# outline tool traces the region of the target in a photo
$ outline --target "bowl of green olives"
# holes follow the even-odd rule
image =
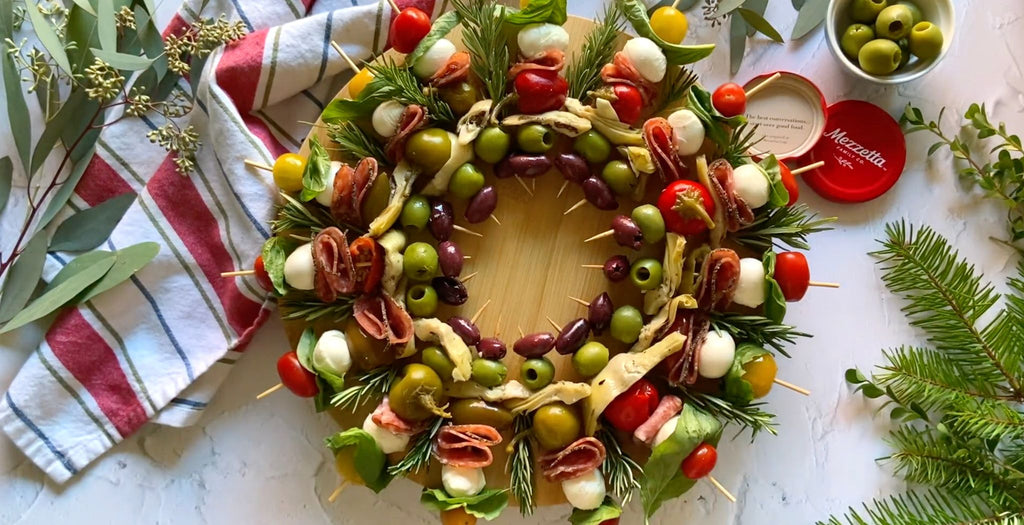
[[[832,0],[829,6],[826,30],[829,47],[840,62],[854,75],[879,84],[898,84],[915,80],[932,70],[948,52],[955,30],[955,12],[952,0]]]

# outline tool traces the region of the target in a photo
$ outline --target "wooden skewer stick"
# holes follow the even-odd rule
[[[795,385],[786,381],[776,378],[775,377],[774,383],[809,397],[811,395],[810,391],[804,388]]]
[[[565,180],[561,186],[559,190],[556,195],[556,198],[560,198],[564,191],[567,187],[570,181],[566,180]]]
[[[344,51],[335,41],[331,41],[331,45],[334,50],[346,61],[349,66],[356,74],[360,73],[360,69],[355,63]]]
[[[536,189],[536,182],[537,178],[535,177],[531,179],[531,188],[535,193]]]
[[[283,387],[283,383],[279,383],[264,391],[256,396],[256,399],[259,400],[275,392]]]
[[[545,316],[547,321],[555,328],[557,332],[561,332],[562,331],[562,327],[557,324],[550,316]]]
[[[495,337],[500,337],[502,318],[502,314],[499,312],[498,318],[496,322],[495,329]]]
[[[330,503],[334,503],[337,499],[347,487],[350,483],[346,480],[343,480],[335,490],[328,496],[327,501]]]
[[[581,265],[582,268],[593,269],[602,269],[603,271],[604,265],[596,264],[595,264],[585,264]]]
[[[754,96],[758,92],[763,89],[772,82],[776,80],[781,77],[781,73],[775,73],[775,74],[763,81],[746,92],[746,96],[748,99]]]
[[[570,300],[572,300],[585,307],[589,308],[590,304],[590,303],[582,299],[576,297],[570,296],[568,296]]]
[[[222,277],[231,277],[252,275],[255,274],[255,270],[250,269],[248,270],[239,270],[235,271],[223,272],[219,275]]]
[[[524,189],[531,197],[534,196],[534,193],[521,177],[519,175],[515,175],[515,178]]]
[[[581,207],[587,202],[586,199],[582,199],[576,203],[568,209],[563,213],[563,216],[567,215],[572,212]]]
[[[274,171],[273,170],[272,166],[256,161],[248,159],[244,159],[244,165],[254,168],[270,172]]]
[[[719,491],[732,503],[736,503],[736,497],[729,492],[719,481],[709,474],[708,473],[707,478],[713,485]]]
[[[817,169],[825,165],[825,161],[820,161],[801,167],[791,171],[791,174],[795,175],[799,175],[809,171]]]
[[[467,282],[476,276],[479,272],[475,272],[461,279],[462,284]]]
[[[525,337],[525,334],[522,328],[520,328],[522,327],[517,325],[517,329],[520,335],[520,338]]]
[[[491,214],[490,217],[498,226],[501,226],[502,224],[498,218],[493,214]]]
[[[674,9],[677,9],[677,7],[681,0],[676,0],[672,3],[671,7]]]
[[[491,303],[491,299],[488,299],[477,311],[471,318],[470,322],[475,325],[479,318],[485,310]]]
[[[584,243],[587,243],[614,235],[614,230],[610,229],[609,230],[602,232],[584,240]]]
[[[453,225],[453,229],[460,232],[470,235],[483,238],[483,235],[477,232],[470,230],[458,225]]]
[[[388,0],[388,2],[393,10],[395,14],[396,14],[402,11],[401,10],[394,0]]]
[[[815,281],[811,281],[807,284],[810,286],[820,287],[833,288],[840,288],[840,283],[824,282]]]
[[[464,260],[468,260],[472,259],[472,256],[470,255],[464,255],[463,258]]]

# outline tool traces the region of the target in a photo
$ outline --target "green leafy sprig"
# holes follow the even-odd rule
[[[508,73],[511,59],[506,35],[502,29],[505,9],[493,0],[472,1],[460,0],[453,0],[452,4],[462,21],[463,30],[462,41],[471,56],[471,70],[481,80],[490,99],[497,101],[504,96],[508,79]]]
[[[756,403],[740,406],[715,396],[695,391],[679,389],[681,396],[688,402],[710,414],[719,420],[734,424],[740,427],[740,432],[746,429],[751,430],[751,440],[761,431],[774,435],[778,434],[775,428],[775,415],[764,411],[760,407],[764,406],[764,403]]]
[[[642,475],[643,469],[639,464],[623,451],[614,435],[606,429],[601,428],[597,433],[596,437],[604,444],[606,451],[606,457],[601,466],[601,471],[607,481],[613,495],[620,499],[621,503],[625,506],[631,500],[636,490],[640,489],[640,479]]]
[[[829,224],[838,219],[834,217],[824,218],[818,218],[817,214],[811,212],[805,204],[799,203],[794,205],[768,209],[760,212],[753,223],[729,236],[739,245],[758,250],[767,250],[775,246],[780,247],[784,244],[796,249],[809,250],[810,246],[807,241],[807,237],[812,234],[830,230]]]
[[[367,403],[379,401],[387,395],[390,387],[397,375],[397,369],[390,366],[382,366],[369,371],[361,375],[357,379],[358,384],[346,388],[332,397],[330,401],[331,405],[337,408],[348,411],[354,411]]]
[[[784,345],[792,345],[796,343],[797,339],[811,337],[811,335],[797,330],[795,327],[778,323],[763,316],[732,313],[712,313],[712,325],[714,329],[722,330],[730,334],[734,339],[753,343],[773,350],[786,357],[790,357]]]
[[[351,316],[354,298],[350,297],[341,297],[333,303],[324,303],[314,293],[293,291],[279,299],[279,306],[284,320],[303,320],[310,323],[320,319],[329,319],[336,322],[345,320]]]
[[[374,78],[366,89],[372,90],[372,99],[383,100],[395,100],[406,105],[415,104],[425,107],[429,117],[434,121],[440,124],[450,124],[456,120],[454,113],[448,104],[442,100],[432,91],[425,93],[416,77],[408,67],[398,65],[391,57],[367,65],[368,69],[373,73]]]
[[[272,232],[277,233],[295,231],[308,231],[314,234],[334,224],[334,220],[322,207],[315,205],[307,205],[281,191],[280,195],[283,200],[276,217],[271,223]]]
[[[510,474],[510,492],[517,501],[521,515],[525,517],[532,515],[534,508],[534,458],[532,438],[532,418],[528,413],[517,415],[513,422],[514,437],[509,446],[511,451],[507,461],[507,469]]]
[[[431,459],[433,444],[445,421],[445,418],[437,417],[428,429],[416,437],[414,443],[404,458],[398,463],[388,468],[388,474],[393,477],[406,476],[416,473],[428,465]]]
[[[380,143],[354,122],[348,121],[345,122],[329,123],[325,124],[327,134],[330,139],[338,145],[337,151],[343,152],[344,157],[355,160],[371,157],[383,165],[391,164]]]
[[[566,68],[565,76],[569,86],[569,96],[574,98],[581,99],[589,92],[594,90],[601,85],[600,70],[604,64],[611,62],[616,49],[615,42],[618,37],[623,26],[620,9],[617,2],[610,2],[606,6],[599,23],[586,35],[583,45]]]

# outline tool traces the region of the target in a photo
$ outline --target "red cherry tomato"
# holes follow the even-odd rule
[[[613,400],[604,411],[604,417],[617,429],[624,432],[631,433],[648,419],[658,406],[659,396],[657,389],[648,381],[641,378],[628,389]]]
[[[319,389],[316,383],[316,376],[302,366],[295,351],[291,351],[282,355],[277,362],[277,370],[282,383],[286,387],[296,395],[300,397],[308,398],[314,396],[318,393]]]
[[[611,103],[620,121],[626,124],[633,125],[639,118],[643,108],[643,100],[640,92],[636,87],[626,84],[614,84],[612,88],[616,99],[615,101]]]
[[[602,521],[599,525],[619,525],[620,521],[620,518],[614,518]]]
[[[254,260],[253,269],[255,273],[255,278],[261,287],[268,291],[274,291],[274,287],[267,271],[261,255]]]
[[[400,53],[411,53],[431,29],[431,20],[429,15],[420,9],[413,7],[408,7],[400,12],[392,22],[389,33],[391,46]]]
[[[519,96],[518,107],[520,112],[526,114],[536,114],[559,109],[564,105],[568,91],[568,82],[554,71],[530,70],[518,74],[515,79],[515,90]]]
[[[707,476],[715,467],[717,460],[717,452],[714,446],[707,443],[702,443],[687,456],[681,464],[680,468],[682,472],[687,478],[696,480]]]
[[[745,112],[747,100],[745,91],[742,86],[735,83],[727,83],[722,85],[713,92],[712,99],[713,106],[725,117],[731,117],[740,115]]]
[[[682,235],[692,235],[701,233],[708,229],[708,223],[715,212],[715,204],[709,191],[702,184],[688,180],[678,180],[669,184],[663,191],[659,197],[657,205],[669,230]]]
[[[805,256],[798,252],[783,252],[777,254],[774,276],[788,302],[793,302],[801,300],[809,287],[810,275],[808,263]]]
[[[356,239],[351,243],[349,249],[353,262],[356,266],[355,279],[357,283],[362,283],[362,292],[367,293],[372,293],[380,283],[384,269],[384,250],[374,239],[364,236]]]
[[[795,177],[786,164],[780,162],[779,165],[781,180],[789,195],[789,200],[786,206],[791,206],[798,201],[800,191]]]

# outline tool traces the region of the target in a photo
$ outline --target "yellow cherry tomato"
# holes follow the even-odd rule
[[[365,485],[364,481],[356,469],[354,463],[354,455],[356,448],[355,446],[349,446],[339,450],[335,456],[335,462],[337,470],[344,480],[353,485]]]
[[[678,44],[682,42],[688,30],[688,21],[684,13],[670,6],[665,6],[656,10],[650,18],[650,24],[654,32],[662,39],[672,44]]]
[[[770,353],[765,353],[744,364],[743,366],[744,372],[742,379],[748,382],[752,387],[754,398],[761,398],[767,395],[772,388],[777,371],[777,365],[773,357]]]
[[[277,158],[273,166],[273,176],[275,184],[282,190],[289,192],[294,192],[299,191],[303,188],[302,183],[302,177],[307,161],[304,157],[293,153],[286,153]]]
[[[366,68],[362,68],[350,81],[348,85],[349,95],[351,99],[356,99],[359,95],[373,79],[374,77],[373,73]]]
[[[448,510],[441,512],[441,521],[442,525],[475,525],[477,522],[477,517],[470,515],[462,506],[457,508]]]

